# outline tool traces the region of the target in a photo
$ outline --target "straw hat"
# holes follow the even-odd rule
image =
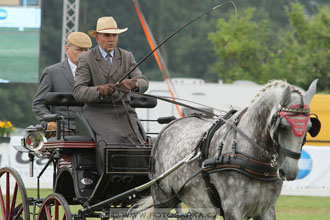
[[[102,33],[119,34],[125,32],[129,28],[119,29],[117,26],[117,24],[113,17],[102,17],[98,19],[97,23],[96,30],[92,30],[88,31],[88,34],[93,37],[97,36],[96,35],[96,33]]]
[[[79,48],[87,48],[85,49],[91,48],[92,44],[92,42],[89,36],[86,34],[82,32],[73,32],[69,34],[67,38],[67,44],[70,44],[75,46]]]

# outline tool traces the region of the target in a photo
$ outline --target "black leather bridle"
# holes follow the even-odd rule
[[[305,117],[308,121],[310,117],[310,110],[309,106],[304,104],[303,97],[300,91],[298,90],[291,90],[291,93],[295,93],[299,94],[301,100],[299,105],[287,106],[280,106],[277,112],[273,115],[271,120],[270,127],[274,127],[274,130],[272,138],[277,154],[281,154],[294,159],[299,159],[301,155],[301,149],[299,153],[292,151],[280,145],[278,135],[279,130],[279,126],[283,118],[288,117],[286,116],[293,117],[300,115],[301,117]],[[303,134],[301,135],[305,135],[304,140],[301,147],[304,145],[306,139],[306,135],[305,130],[307,126],[307,122],[303,126]],[[292,129],[294,130],[295,129],[292,125]]]

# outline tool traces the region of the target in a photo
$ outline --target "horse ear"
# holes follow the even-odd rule
[[[308,91],[306,92],[304,96],[305,96],[305,99],[309,105],[311,101],[316,92],[316,88],[318,80],[319,79],[315,79],[311,84],[309,87]]]
[[[282,94],[282,98],[280,103],[282,107],[283,106],[288,106],[290,104],[291,100],[291,93],[290,88],[288,85],[284,90]]]

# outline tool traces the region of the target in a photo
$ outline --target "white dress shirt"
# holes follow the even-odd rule
[[[69,57],[68,59],[68,62],[72,72],[74,78],[75,76],[75,72],[77,68],[77,65],[76,65],[70,61]]]
[[[108,53],[105,51],[99,46],[99,48],[100,52],[106,62],[106,58]],[[114,55],[114,50],[113,50],[109,53],[110,55],[110,60],[112,64],[112,59]]]

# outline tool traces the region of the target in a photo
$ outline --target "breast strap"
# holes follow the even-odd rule
[[[273,181],[277,180],[277,166],[273,166],[272,161],[267,162],[254,159],[240,152],[236,152],[235,157],[232,156],[232,153],[226,153],[222,154],[219,158],[214,157],[208,159],[203,162],[202,170],[208,173],[212,173],[226,171],[236,171],[241,173],[253,179],[264,181]]]

